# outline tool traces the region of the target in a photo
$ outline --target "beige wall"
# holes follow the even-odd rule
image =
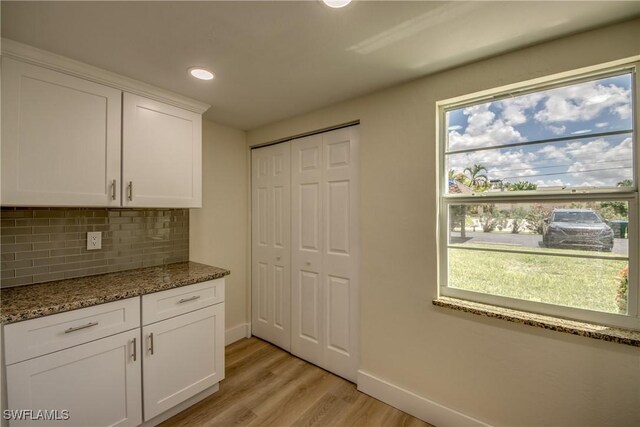
[[[226,278],[226,328],[229,329],[248,322],[247,297],[250,285],[247,276],[247,266],[248,222],[249,208],[247,194],[249,188],[247,171],[248,167],[245,132],[218,125],[203,119],[203,208],[190,210],[190,260],[209,264],[230,269],[232,274]]]
[[[437,296],[436,273],[436,178],[435,101],[594,64],[640,54],[640,19],[630,22],[566,38],[465,66],[248,132],[248,145],[254,145],[356,119],[361,120],[361,229],[362,233],[361,369],[441,404],[495,425],[563,426],[640,425],[640,349],[437,308],[430,303]]]

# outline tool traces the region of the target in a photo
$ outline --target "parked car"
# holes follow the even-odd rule
[[[549,218],[545,219],[543,229],[543,244],[547,247],[561,247],[611,252],[613,248],[614,238],[613,230],[609,226],[596,212],[590,209],[554,209]]]

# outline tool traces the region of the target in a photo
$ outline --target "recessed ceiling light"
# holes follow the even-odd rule
[[[214,78],[214,74],[207,70],[199,67],[192,67],[188,70],[190,74],[190,75],[198,79],[205,80],[210,80]]]
[[[346,6],[353,0],[322,0],[324,4],[332,8],[341,8]]]

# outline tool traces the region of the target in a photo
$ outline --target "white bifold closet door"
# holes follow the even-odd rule
[[[252,150],[252,334],[290,351],[291,332],[290,323],[290,276],[291,272],[290,259],[291,236],[290,231],[290,182],[291,176],[290,143],[284,143]]]
[[[252,150],[252,333],[289,351],[299,357],[355,382],[358,364],[359,253],[357,181],[358,126],[353,126]]]
[[[298,139],[292,141],[292,325],[291,353],[355,382],[358,364],[358,327],[359,271],[358,200],[356,195],[358,127],[350,127]]]

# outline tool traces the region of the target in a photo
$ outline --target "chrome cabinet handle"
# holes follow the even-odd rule
[[[65,330],[64,333],[69,333],[84,329],[98,325],[98,322],[91,322],[87,324],[82,326],[75,327],[71,327]]]
[[[150,333],[149,335],[149,339],[150,343],[149,350],[150,355],[153,355],[154,353],[154,342],[153,333]]]
[[[134,362],[137,360],[137,339],[138,338],[134,337],[132,342],[133,346],[133,352],[131,356]]]
[[[112,200],[116,200],[116,180],[114,179],[111,184],[111,198]]]
[[[133,199],[133,183],[134,182],[130,181],[127,187],[127,190],[128,196],[127,196],[129,201],[132,201]]]
[[[200,297],[200,295],[197,295],[192,297],[179,300],[178,303],[183,303],[199,299]]]

